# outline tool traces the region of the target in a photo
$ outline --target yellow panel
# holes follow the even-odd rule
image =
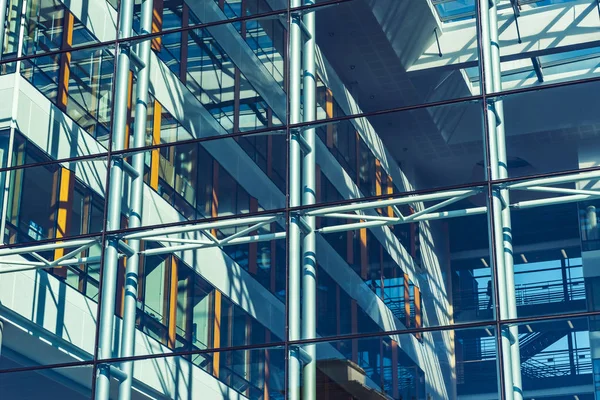
[[[215,289],[214,296],[214,323],[213,344],[213,348],[217,349],[220,347],[221,329],[221,293]],[[213,375],[218,378],[219,376],[220,353],[216,351],[213,355]]]
[[[159,175],[160,149],[153,149],[151,153],[151,162],[150,185],[154,190],[158,190]],[[162,118],[162,105],[157,101],[155,101],[154,106],[154,116],[153,133],[153,137],[152,144],[155,145],[160,143],[161,120]]]
[[[58,191],[58,205],[55,236],[57,238],[62,238],[68,235],[68,233],[73,205],[72,203],[75,179],[71,170],[63,167],[61,170]],[[62,248],[57,248],[54,252],[54,259],[60,258],[65,254],[65,250]],[[66,269],[62,267],[56,267],[53,271],[59,275],[66,276]]]

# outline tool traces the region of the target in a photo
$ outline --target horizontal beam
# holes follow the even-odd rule
[[[0,274],[11,273],[35,269],[42,269],[51,268],[55,266],[41,262],[35,262],[23,260],[0,260],[0,265],[15,265],[15,267],[0,267]],[[61,261],[60,266],[64,267],[68,266],[94,263],[98,263],[102,260],[100,256],[93,256],[91,257],[84,257],[80,258]]]
[[[286,237],[286,232],[278,232],[269,234],[255,235],[233,239],[230,241],[222,245],[215,243],[190,244],[175,246],[170,246],[142,251],[139,253],[146,256],[163,254],[207,248],[237,245],[242,244],[263,242],[267,241],[283,239]]]
[[[69,248],[81,246],[84,246],[91,243],[96,243],[96,239],[82,239],[80,240],[66,241],[62,242],[58,242],[47,244],[41,244],[22,247],[8,248],[0,249],[0,257],[2,256],[15,255],[20,254],[52,250],[59,248]]]
[[[255,224],[261,222],[272,221],[273,215],[267,216],[243,218],[229,219],[227,220],[210,222],[193,225],[180,226],[164,228],[160,228],[124,235],[123,239],[127,240],[134,239],[145,239],[158,236],[165,235],[194,232],[198,231],[214,229],[230,228]],[[283,216],[278,214],[276,220],[281,218]]]
[[[412,195],[407,197],[384,200],[380,200],[337,206],[327,207],[311,210],[305,213],[305,215],[312,216],[325,216],[330,213],[336,213],[352,211],[357,211],[375,208],[381,208],[390,206],[394,206],[419,202],[440,200],[452,197],[467,196],[474,194],[480,191],[480,189],[470,189],[466,190],[455,190],[428,194],[416,195]]]
[[[554,185],[568,183],[574,183],[587,180],[595,181],[600,179],[600,170],[598,171],[592,171],[580,173],[573,175],[568,175],[535,179],[504,184],[504,186],[510,189],[516,189],[533,187],[538,186]]]

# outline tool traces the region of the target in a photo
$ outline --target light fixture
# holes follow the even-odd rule
[[[529,324],[525,325],[525,326],[530,333],[533,333],[533,331]]]
[[[574,395],[574,400],[579,400],[579,397],[576,395]]]
[[[492,332],[487,328],[485,328],[485,330],[489,336],[493,336]]]
[[[570,328],[570,329],[574,329],[574,327],[571,321],[569,319],[567,322]]]
[[[524,263],[528,263],[528,261],[525,255],[523,254],[521,254],[521,257]]]
[[[563,249],[561,249],[561,253],[564,259],[567,259],[568,257],[566,251]]]
[[[485,259],[483,258],[480,259],[485,268],[489,267]]]

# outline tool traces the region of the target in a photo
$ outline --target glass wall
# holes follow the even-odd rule
[[[600,121],[597,116],[599,40],[597,3],[589,0],[202,0],[0,0],[0,392],[10,398],[180,399],[184,398],[278,400],[592,399],[600,397],[599,296]]]

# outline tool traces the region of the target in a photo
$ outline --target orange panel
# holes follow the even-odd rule
[[[214,294],[214,320],[213,343],[213,348],[217,349],[220,347],[221,337],[221,293],[215,289]],[[218,378],[219,376],[220,353],[216,351],[213,355],[213,375]]]
[[[367,279],[369,278],[368,274],[369,270],[368,256],[367,247],[367,230],[368,229],[364,228],[359,231],[360,240],[361,274],[361,279]]]
[[[68,101],[68,89],[70,77],[70,68],[71,52],[61,53],[60,61],[61,79],[59,79],[58,96],[58,107],[65,111]],[[74,15],[65,10],[65,16],[63,36],[63,48],[70,49],[72,45],[74,22]]]
[[[153,189],[158,190],[159,174],[160,149],[153,149],[151,152],[151,162],[150,181],[150,185]],[[154,105],[153,133],[152,144],[155,145],[160,143],[161,122],[162,118],[162,106],[159,102],[155,100]]]
[[[169,297],[168,302],[169,306],[168,321],[168,346],[173,349],[175,348],[176,344],[176,332],[177,320],[176,315],[177,311],[178,279],[178,264],[177,259],[173,256],[171,259],[171,263],[169,285]]]
[[[56,218],[56,225],[55,238],[62,238],[68,235],[71,219],[71,215],[73,207],[73,196],[75,179],[72,171],[63,167],[61,169],[60,178],[57,182],[58,188],[58,204]],[[61,277],[66,277],[67,269],[62,267],[56,267],[52,271]],[[65,254],[65,250],[62,248],[57,248],[54,252],[54,259],[57,259],[61,257]]]
[[[414,292],[415,314],[415,327],[417,328],[421,328],[422,326],[422,320],[421,301],[421,297],[420,290],[419,288],[415,286],[414,288]],[[415,336],[420,340],[422,335],[418,332]]]
[[[331,90],[328,87],[326,90],[326,114],[327,118],[333,118],[333,95]],[[326,144],[328,148],[334,148],[334,124],[327,124],[327,142]]]
[[[394,193],[392,178],[390,175],[388,175],[387,180],[387,188],[386,194],[391,195]],[[389,205],[387,212],[389,217],[394,217],[394,212],[392,207],[390,206]]]
[[[154,0],[153,12],[152,25],[152,33],[157,33],[162,30],[163,20],[163,0]],[[156,51],[160,51],[162,46],[162,40],[161,36],[156,36],[152,40],[151,48]]]
[[[405,324],[407,328],[410,328],[410,320],[411,322],[410,313],[410,293],[409,280],[408,273],[407,275],[405,272],[403,282],[404,280],[404,300],[405,316],[406,316],[405,320]]]

